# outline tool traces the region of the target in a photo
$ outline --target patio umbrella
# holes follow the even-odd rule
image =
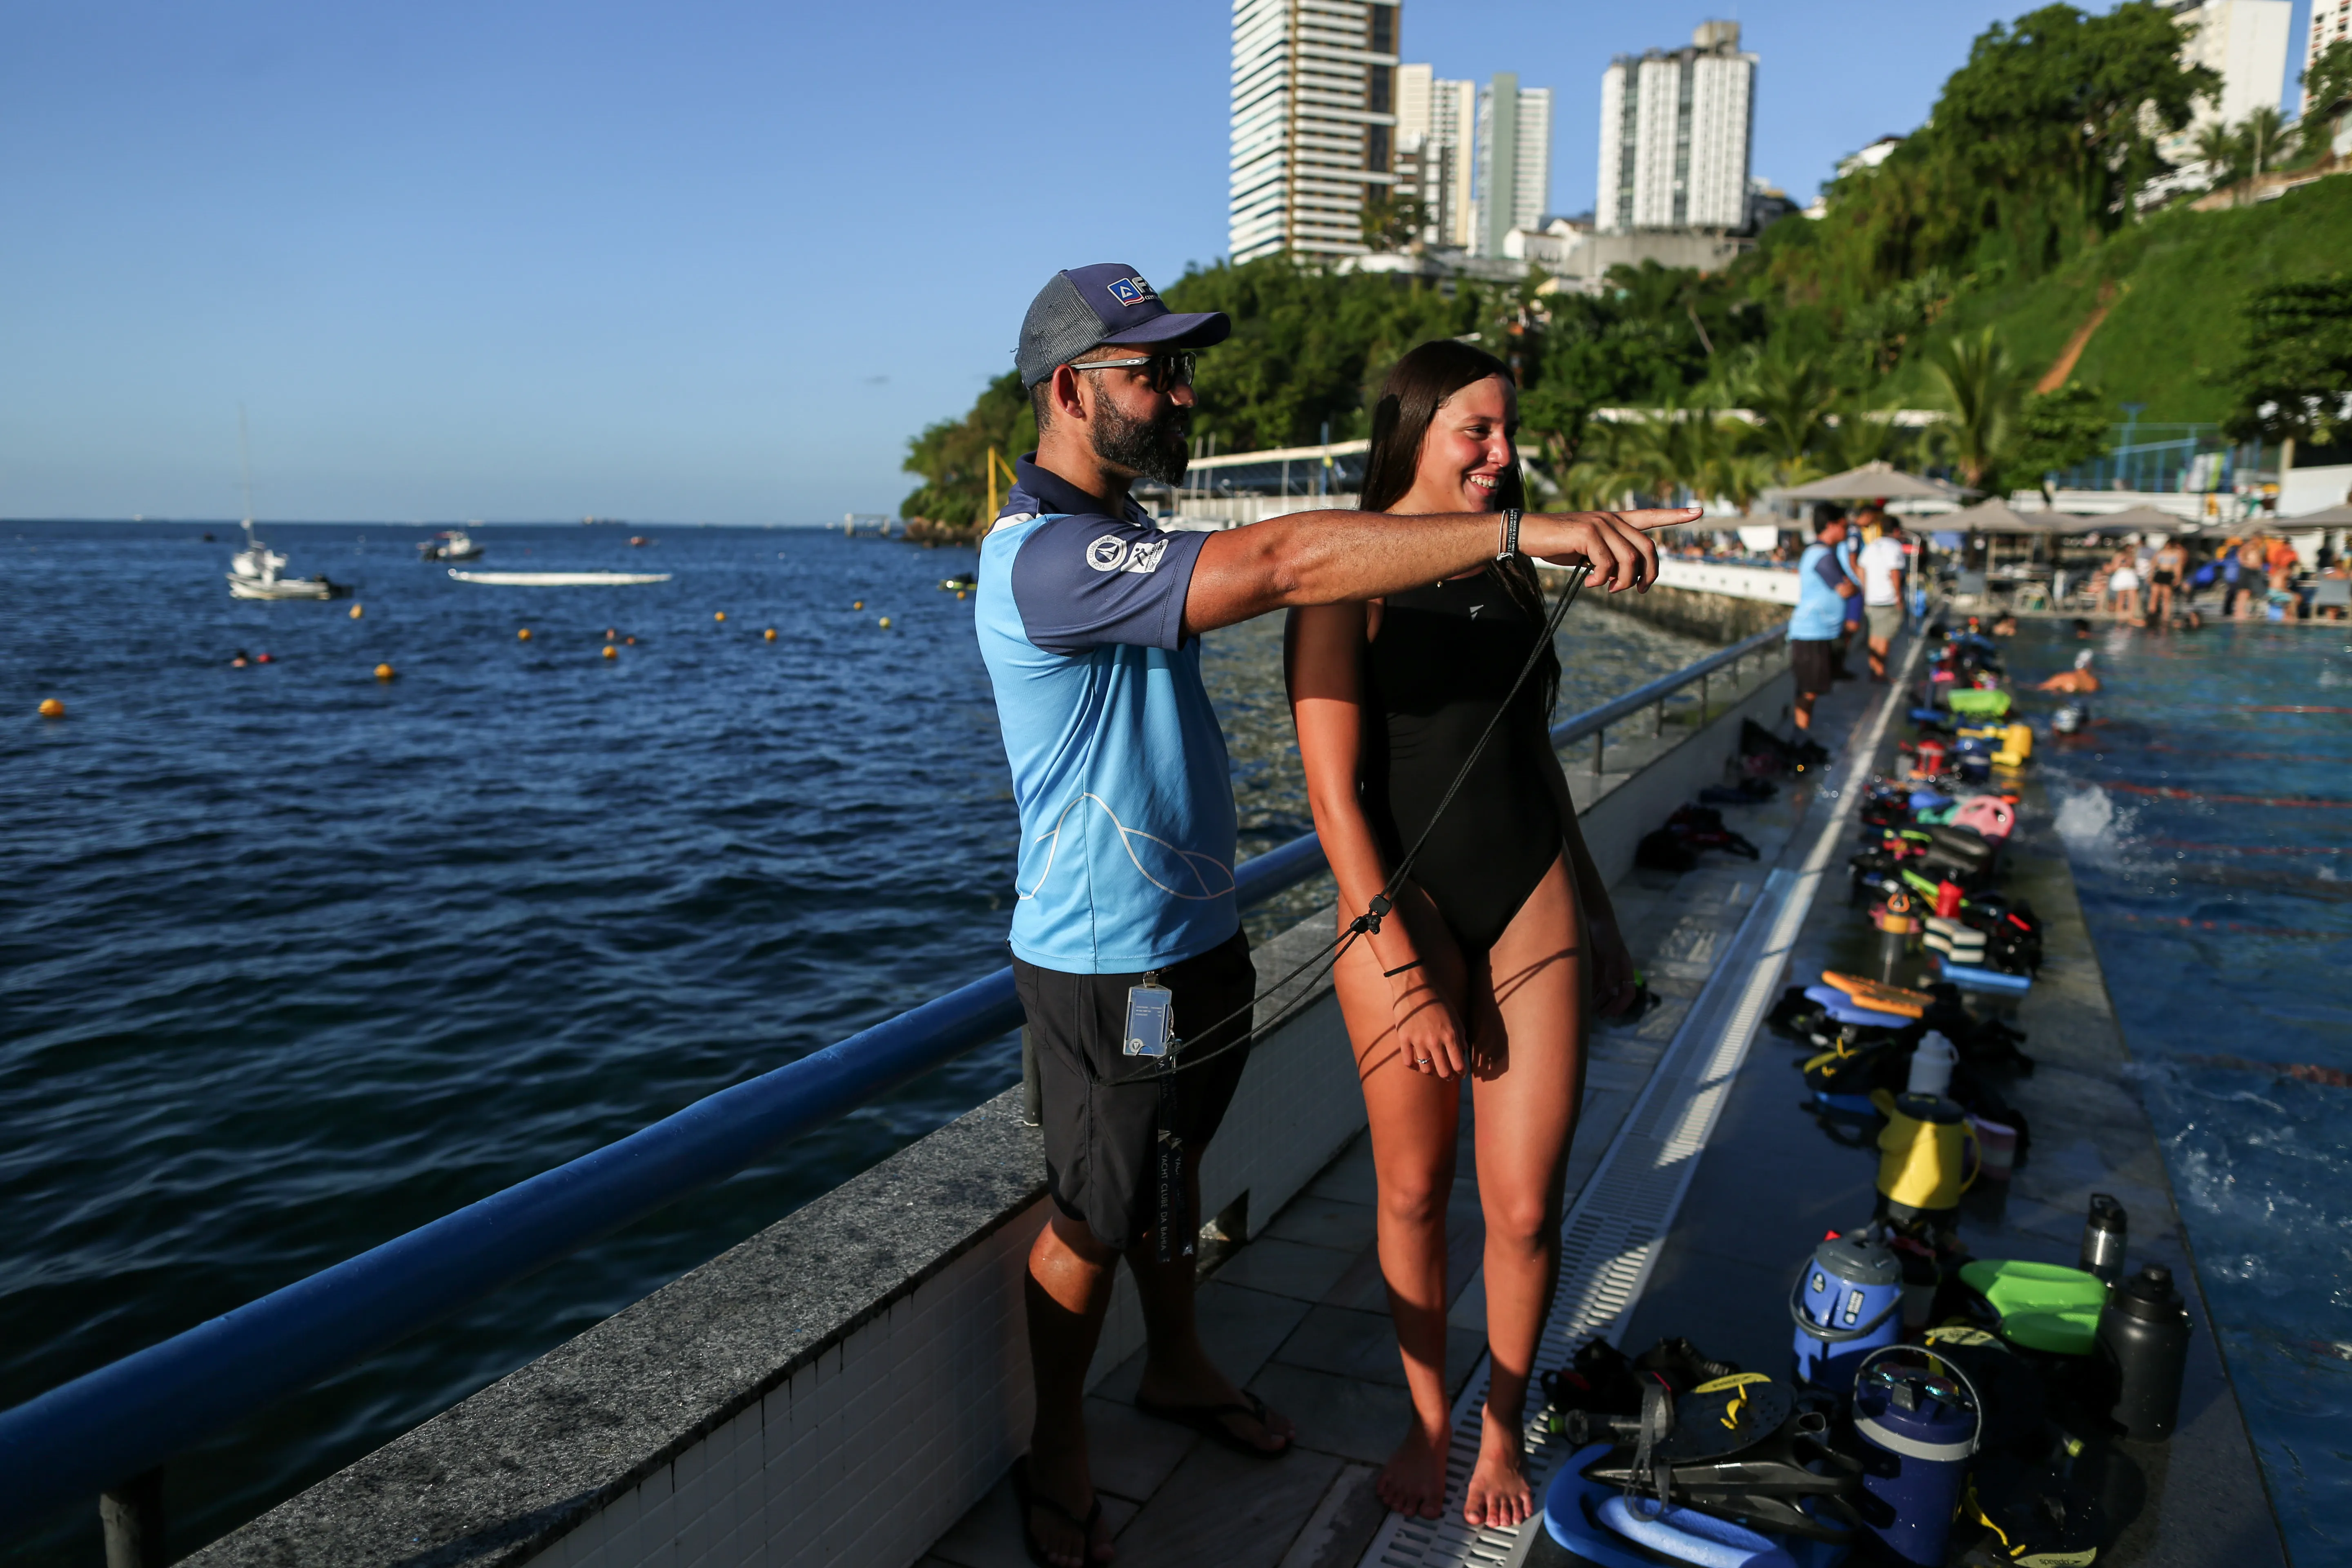
[[[1998,496],[1935,521],[1939,530],[2011,535],[2048,535],[2084,531],[2101,526],[2103,520],[2091,520],[2074,513],[2052,511],[2019,513]]]
[[[2336,527],[2352,526],[2352,500],[2313,512],[2278,521],[2284,523],[2292,523],[2299,527]]]
[[[1801,501],[1885,499],[1957,500],[1963,492],[1957,487],[1899,470],[1885,461],[1872,461],[1853,469],[1781,492],[1785,499]]]
[[[2083,514],[2084,531],[2173,533],[2196,531],[2202,525],[2200,519],[2183,517],[2140,503],[2118,512],[2105,514]]]

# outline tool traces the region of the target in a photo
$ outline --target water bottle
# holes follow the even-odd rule
[[[2116,1396],[2112,1414],[2129,1437],[2142,1441],[2161,1441],[2170,1436],[2178,1418],[2191,1321],[2168,1268],[2149,1263],[2137,1275],[2113,1289],[2098,1317],[2095,1343]]]
[[[1909,1347],[1889,1346],[1868,1356],[1858,1370],[1853,1406],[1854,1433],[1872,1452],[1866,1457],[1864,1487],[1884,1506],[1873,1512],[1892,1518],[1866,1526],[1897,1559],[1927,1568],[1941,1568],[1947,1558],[1952,1524],[1960,1504],[1968,1461],[1979,1449],[1984,1416],[1982,1402],[1968,1378],[1952,1362],[1938,1360],[1931,1366],[1897,1365],[1880,1359],[1896,1350],[1924,1358],[1927,1353]]]
[[[1915,1049],[1911,1059],[1906,1093],[1912,1095],[1939,1097],[1948,1094],[1958,1055],[1953,1044],[1940,1032],[1927,1031]]]
[[[2121,1276],[2127,1235],[2127,1214],[2111,1194],[2093,1194],[2081,1244],[2079,1268],[2112,1287]]]

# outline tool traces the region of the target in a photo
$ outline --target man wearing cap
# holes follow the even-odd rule
[[[1271,1460],[1288,1450],[1292,1424],[1229,1382],[1201,1346],[1192,1310],[1198,1164],[1244,1066],[1255,978],[1234,900],[1235,816],[1223,738],[1200,676],[1201,634],[1288,606],[1366,599],[1467,572],[1513,549],[1563,563],[1588,563],[1612,591],[1649,584],[1656,553],[1643,530],[1690,521],[1693,511],[1392,517],[1356,511],[1307,511],[1223,532],[1161,531],[1129,494],[1138,479],[1177,484],[1187,465],[1193,354],[1230,334],[1223,313],[1175,314],[1133,268],[1108,263],[1057,272],[1030,305],[1015,354],[1039,426],[1039,449],[1016,463],[1016,484],[981,549],[976,627],[995,694],[1022,824],[1011,946],[1039,1078],[1051,1212],[1031,1251],[1025,1298],[1037,1404],[1031,1454],[1014,1473],[1031,1555],[1060,1568],[1112,1557],[1089,1473],[1083,1414],[1085,1380],[1121,1256],[1139,1284],[1150,1344],[1136,1405],[1240,1452]],[[1168,1013],[1164,1055],[1151,1018]]]

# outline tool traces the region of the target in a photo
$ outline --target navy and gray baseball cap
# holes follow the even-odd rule
[[[1223,312],[1171,312],[1154,289],[1131,266],[1106,262],[1057,272],[1033,300],[1023,323],[1016,361],[1024,389],[1045,380],[1057,367],[1105,343],[1204,347],[1224,341],[1233,330],[1230,318]]]

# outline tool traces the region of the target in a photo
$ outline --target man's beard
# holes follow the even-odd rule
[[[1094,453],[1106,462],[1171,486],[1181,484],[1189,463],[1189,409],[1172,404],[1165,413],[1150,420],[1130,419],[1106,396],[1097,400],[1091,437]]]

